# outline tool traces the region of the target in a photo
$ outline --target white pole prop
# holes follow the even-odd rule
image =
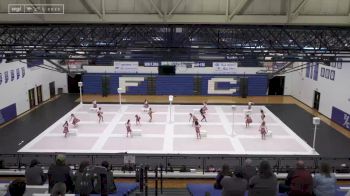
[[[171,124],[172,120],[172,107],[173,95],[169,95],[169,100],[170,104],[169,107],[170,105],[169,112],[170,112],[169,121]]]
[[[82,104],[83,103],[82,98],[82,89],[83,83],[82,82],[78,82],[78,84],[80,92],[80,104]]]
[[[314,129],[313,142],[313,149],[315,149],[315,143],[317,130],[317,126],[315,123]]]
[[[236,108],[236,106],[234,105],[230,106],[232,107],[232,115],[233,113],[232,121],[233,119],[232,124],[232,130],[231,135],[234,136],[234,115]]]
[[[315,152],[315,145],[316,139],[317,129],[317,125],[321,124],[320,123],[320,118],[318,117],[313,117],[313,124],[315,125],[314,128],[313,143],[313,149]]]
[[[118,88],[117,91],[118,89],[119,99],[119,103],[121,106],[121,95],[122,91],[121,93],[122,89],[123,88]]]

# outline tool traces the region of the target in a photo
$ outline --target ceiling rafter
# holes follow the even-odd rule
[[[101,19],[105,18],[104,17],[101,13],[96,7],[95,5],[88,0],[81,0],[84,6],[85,6],[90,9]]]
[[[346,27],[341,28],[333,27],[278,26],[210,25],[110,25],[94,25],[80,24],[78,25],[52,25],[48,26],[38,25],[0,25],[0,54],[6,54],[7,58],[23,59],[28,58],[51,58],[55,59],[66,58],[80,58],[87,59],[106,58],[122,60],[137,59],[155,59],[165,58],[171,54],[173,59],[181,59],[200,60],[203,56],[222,59],[234,58],[237,62],[256,58],[260,61],[269,61],[268,57],[273,61],[326,61],[331,61],[335,58],[350,57],[350,41],[349,36],[350,28]]]
[[[293,11],[291,15],[293,19],[294,18],[297,18],[299,16],[300,12],[308,2],[310,0],[302,0],[298,5]]]
[[[229,20],[232,20],[233,17],[241,12],[244,7],[248,6],[251,1],[252,0],[240,0],[240,1],[236,7],[234,9],[229,16]]]

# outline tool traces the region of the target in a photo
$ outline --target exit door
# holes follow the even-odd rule
[[[284,93],[284,88],[285,76],[277,76],[273,77],[273,78],[269,80],[269,90],[268,94],[271,95],[283,95]]]
[[[35,105],[35,91],[33,87],[32,89],[28,90],[28,95],[30,108],[31,110],[34,106],[35,108],[36,103]]]
[[[41,85],[36,87],[37,101],[38,105],[42,103],[43,99],[42,98],[42,86]]]
[[[317,110],[319,110],[320,98],[320,93],[318,91],[314,91],[314,101],[313,108]]]
[[[55,89],[55,82],[50,82],[49,85],[50,94],[50,98],[53,98],[55,95],[56,94]]]

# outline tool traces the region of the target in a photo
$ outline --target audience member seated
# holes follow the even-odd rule
[[[313,190],[315,195],[318,196],[332,196],[336,195],[336,178],[334,174],[332,173],[330,173],[330,166],[326,163],[322,163],[320,168],[320,172],[319,174],[315,174],[314,179],[314,186]]]
[[[252,165],[252,160],[248,158],[249,159],[246,159],[244,164],[243,167],[243,176],[249,183],[250,178],[256,175],[257,174],[256,167]]]
[[[107,194],[115,193],[117,189],[117,187],[115,186],[113,174],[111,170],[110,169],[109,164],[107,161],[103,161],[101,165],[103,167],[96,167],[94,168],[96,179],[94,186],[96,188],[94,188],[96,193],[109,193]],[[106,187],[106,190],[102,190],[101,186],[102,187]],[[107,179],[103,180],[102,181],[102,177],[103,176]],[[102,182],[103,183],[106,182],[105,186],[102,186]]]
[[[89,195],[93,190],[93,185],[94,177],[92,172],[88,169],[89,163],[88,161],[82,161],[79,166],[79,168],[73,178],[75,190],[74,192],[77,194],[84,195]]]
[[[285,184],[286,185],[280,185],[280,192],[287,192],[289,196],[312,196],[313,184],[313,180],[311,175],[310,172],[305,169],[304,162],[301,160],[299,160],[296,165],[296,169],[289,172],[286,179]]]
[[[191,170],[187,169],[188,168],[184,165],[182,165],[179,171],[182,172],[188,172]]]
[[[214,184],[214,188],[217,189],[222,189],[221,182],[221,181],[224,177],[225,176],[232,177],[232,172],[230,170],[228,165],[224,164],[221,171],[220,171],[216,177],[216,182]]]
[[[234,171],[234,173],[233,177],[226,176],[221,180],[222,192],[222,196],[244,196],[245,192],[247,188],[247,184],[248,184],[247,180],[243,178],[243,172],[241,167],[236,167]]]
[[[166,172],[174,172],[174,170],[171,164],[169,162],[166,168]]]
[[[13,181],[12,181],[9,186],[8,189],[8,193],[9,191],[10,196],[23,196],[26,190],[26,184],[23,180],[17,179]]]
[[[130,171],[135,171],[135,165],[130,163],[123,165],[122,170],[123,172],[127,171],[132,172]]]
[[[65,164],[65,156],[62,154],[58,154],[56,158],[56,162],[50,166],[48,171],[49,189],[50,194],[54,185],[59,182],[62,182],[66,184],[67,192],[74,192],[74,189],[72,179],[72,172],[70,168]]]
[[[51,196],[64,196],[66,193],[66,187],[65,183],[61,182],[56,183],[53,187],[51,193],[52,191]]]
[[[209,167],[208,165],[207,172],[216,172],[216,168],[212,165],[210,165]]]
[[[259,166],[258,170],[258,174],[252,177],[249,182],[248,185],[248,195],[251,196],[273,196],[277,194],[277,177],[273,173],[270,164],[266,161],[262,161]]]
[[[46,179],[45,174],[44,176],[43,169],[39,166],[39,162],[35,159],[33,159],[30,164],[30,166],[26,169],[25,173],[26,183],[28,185],[41,185],[45,183]]]

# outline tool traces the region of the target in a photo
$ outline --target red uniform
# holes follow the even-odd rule
[[[260,130],[261,134],[265,135],[267,133],[267,129],[266,126],[260,126]]]
[[[200,125],[196,125],[195,128],[196,133],[200,133],[200,128],[201,126]]]
[[[93,108],[97,108],[97,103],[98,102],[94,101],[91,103],[93,104]]]
[[[69,132],[68,125],[69,124],[66,124],[62,127],[64,127],[63,133],[67,134]]]
[[[75,125],[79,122],[81,121],[77,118],[75,117],[74,116],[72,123],[74,125]]]
[[[252,123],[252,118],[250,117],[246,117],[246,124],[248,124]]]
[[[127,123],[126,126],[127,132],[131,132],[131,128],[130,123]]]
[[[103,112],[99,110],[97,113],[98,117],[102,117]]]

